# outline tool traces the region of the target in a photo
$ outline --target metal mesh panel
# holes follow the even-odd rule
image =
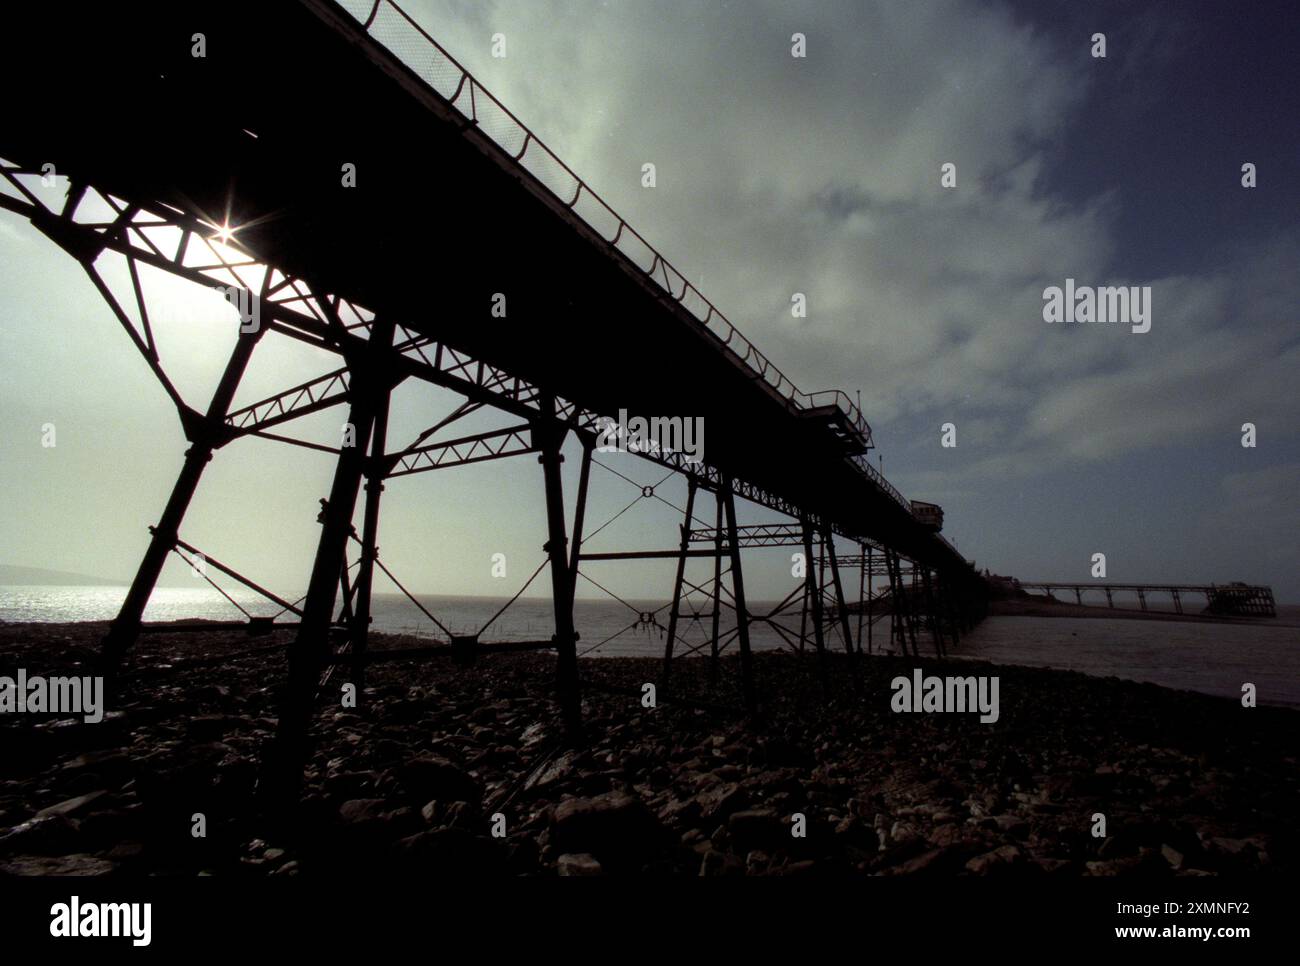
[[[520,163],[543,183],[557,197],[567,202],[573,199],[579,182],[550,150],[535,139],[530,139]]]
[[[337,3],[350,15],[359,22],[364,24],[375,5],[375,0],[336,0]]]
[[[448,55],[428,40],[414,24],[409,21],[399,9],[389,2],[382,2],[369,30],[370,34],[431,87],[445,98],[449,98],[455,93],[464,72]]]
[[[478,125],[489,137],[512,157],[517,157],[524,146],[525,139],[529,137],[525,128],[515,120],[503,106],[476,84],[475,102]]]
[[[574,211],[606,240],[612,242],[619,230],[620,218],[603,201],[590,190],[584,187],[580,193],[577,202],[572,206]]]

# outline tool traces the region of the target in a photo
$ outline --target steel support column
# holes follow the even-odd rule
[[[873,577],[872,569],[873,563],[873,548],[867,544],[864,565],[864,571],[866,575],[867,605],[867,654],[873,653],[874,598]]]
[[[911,645],[912,655],[919,658],[919,648],[917,638],[917,629],[919,618],[919,613],[917,605],[917,566],[913,562],[911,572],[911,584],[906,595],[907,601],[907,617],[906,626]]]
[[[361,555],[355,585],[355,606],[352,638],[353,660],[353,681],[359,694],[364,688],[373,583],[374,564],[377,554],[377,535],[381,497],[384,487],[385,454],[390,395],[385,393],[377,408],[371,443],[371,454],[366,474]]]
[[[585,524],[585,511],[589,486],[593,450],[595,443],[594,439],[585,437],[582,439],[583,453],[581,464],[573,530],[573,536],[569,564],[571,598],[576,598],[577,579]]]
[[[679,547],[680,553],[678,557],[670,608],[662,678],[666,686],[670,673],[674,650],[675,637],[678,625],[680,600],[692,524],[692,517],[698,484],[694,478],[688,478],[688,492],[685,510],[685,518],[680,529]]]
[[[106,672],[111,673],[119,666],[122,658],[138,637],[144,612],[167,557],[179,537],[179,529],[206,465],[211,460],[214,450],[229,440],[223,423],[256,344],[265,330],[259,325],[254,332],[241,331],[204,417],[186,409],[180,412],[187,438],[191,444],[186,452],[181,470],[122,606],[101,644],[101,661]]]
[[[354,370],[350,391],[349,423],[354,434],[353,445],[341,447],[329,496],[321,513],[322,527],[298,631],[288,651],[289,675],[281,696],[275,746],[268,759],[263,788],[273,804],[284,806],[296,800],[307,755],[307,736],[321,674],[331,643],[332,617],[345,557],[367,452],[378,411],[393,387],[392,379],[383,373],[383,359],[392,343],[394,328],[392,321],[375,320],[366,352],[349,361]]]
[[[943,657],[945,650],[939,611],[933,589],[931,572],[928,566],[922,570],[922,581],[928,615],[937,656]]]
[[[804,548],[807,561],[805,569],[805,580],[806,594],[811,604],[815,646],[818,652],[819,673],[824,694],[829,686],[827,660],[824,637],[822,592],[813,569],[812,542],[813,532],[809,518],[805,514],[800,521],[802,528]]]
[[[576,650],[576,635],[573,616],[574,582],[566,549],[567,541],[561,470],[563,459],[561,448],[567,430],[555,421],[556,403],[554,395],[542,394],[542,417],[533,426],[534,441],[540,443],[541,453],[539,457],[543,470],[548,528],[548,537],[545,548],[551,562],[553,607],[557,655],[556,684],[562,719],[567,738],[573,743],[581,739],[581,702]]]
[[[715,547],[711,625],[710,678],[712,684],[716,685],[719,672],[719,646],[721,603],[721,573],[723,550],[723,524],[724,502],[723,496],[720,490],[715,494],[716,518],[714,534],[714,549]]]
[[[828,525],[823,523],[823,543],[829,557],[833,588],[835,593],[837,612],[845,644],[846,653],[854,654],[854,643],[851,633],[846,604],[833,539],[833,533]]]
[[[865,598],[868,568],[868,562],[865,548],[859,543],[859,560],[860,564],[859,571],[860,575],[857,620],[857,633],[856,638],[858,654],[864,653],[862,647]]]
[[[746,710],[752,714],[757,712],[757,698],[748,626],[749,622],[744,589],[741,550],[737,534],[733,479],[725,474],[723,481],[725,515],[730,548],[733,594],[739,644],[743,694]]]

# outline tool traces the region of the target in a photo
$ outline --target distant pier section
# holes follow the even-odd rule
[[[993,578],[1011,585],[1005,589],[1026,593],[1039,589],[1055,602],[1058,592],[1073,593],[1076,605],[1084,605],[1084,594],[1089,593],[1093,597],[1087,606],[1100,606],[1100,602],[1094,603],[1098,591],[1104,594],[1107,608],[1116,609],[1116,594],[1135,594],[1141,611],[1148,611],[1147,595],[1168,595],[1172,600],[1175,614],[1186,614],[1183,603],[1184,594],[1195,598],[1204,597],[1206,603],[1204,609],[1193,614],[1221,617],[1277,617],[1272,587],[1238,582],[1204,585],[1181,585],[1161,583],[1106,583],[1100,582],[1072,583],[1028,581],[1011,578]]]

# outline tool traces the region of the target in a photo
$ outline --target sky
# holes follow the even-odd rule
[[[406,0],[405,9],[695,284],[801,388],[859,391],[887,477],[909,497],[943,505],[946,535],[979,567],[1036,580],[1089,581],[1093,554],[1104,553],[1112,582],[1268,582],[1282,601],[1300,602],[1300,438],[1295,378],[1300,369],[1300,101],[1297,15],[1289,3],[867,2],[658,2]],[[80,268],[18,217],[0,211],[0,562],[130,578],[186,450],[174,409]],[[389,481],[380,536],[381,557],[413,591],[512,596],[540,563],[545,532],[540,466],[528,456]],[[244,439],[216,454],[182,529],[182,537],[291,599],[304,590],[318,533],[317,500],[329,491],[330,456]],[[594,550],[665,549],[675,544],[685,484],[670,479],[648,500],[610,470],[652,485],[666,472],[626,454],[607,454],[594,472],[587,532],[636,502],[589,543]],[[162,360],[191,404],[202,409],[229,352],[231,321],[214,307],[211,318],[161,311]],[[1115,324],[1045,323],[1043,291],[1072,277],[1078,285],[1151,287],[1151,331]],[[334,368],[330,359],[264,339],[237,405]],[[624,598],[661,599],[671,592],[672,562],[590,564],[592,578]],[[404,385],[396,397],[390,441],[405,442],[457,405],[447,392]],[[745,581],[751,598],[780,598],[792,588],[789,547],[749,554]],[[303,438],[336,439],[342,410],[294,426]],[[185,305],[188,294],[157,278],[147,282],[164,305]],[[576,449],[570,448],[565,481],[570,508],[576,484]],[[779,520],[772,512],[745,506],[742,523]],[[807,318],[792,317],[792,294],[807,295]],[[189,583],[186,568],[171,564],[164,580]],[[791,56],[792,34],[806,36],[806,57]],[[1242,447],[1242,424],[1256,426],[1256,446]],[[495,553],[506,554],[506,577],[491,576]],[[644,163],[656,165],[656,187],[642,186]],[[1256,187],[1242,186],[1244,163],[1255,165]],[[941,183],[942,165],[955,164],[955,187]],[[56,425],[56,446],[41,445],[47,423]],[[1095,33],[1105,34],[1106,57],[1094,57]],[[492,56],[495,34],[505,35],[505,56]],[[549,593],[544,574],[527,593]],[[602,595],[584,579],[579,596]],[[957,445],[941,445],[950,422]]]

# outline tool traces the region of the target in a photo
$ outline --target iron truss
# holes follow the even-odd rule
[[[738,645],[743,706],[752,713],[759,706],[748,641],[750,623],[765,621],[800,651],[811,636],[823,657],[828,634],[837,632],[848,654],[863,654],[863,620],[870,652],[872,623],[888,612],[892,639],[917,654],[916,629],[928,625],[942,654],[944,628],[966,622],[978,602],[959,599],[966,589],[911,561],[907,585],[900,555],[828,521],[810,518],[804,509],[778,494],[672,451],[640,452],[640,458],[687,478],[688,498],[676,550],[592,555],[581,551],[592,454],[606,421],[617,416],[582,407],[425,332],[425,320],[384,317],[308,278],[292,276],[250,255],[197,216],[156,201],[128,200],[75,180],[53,205],[38,168],[0,160],[0,206],[23,217],[79,262],[175,406],[190,446],[130,590],[103,644],[106,670],[114,671],[143,628],[142,615],[166,559],[173,552],[194,563],[200,551],[180,538],[180,526],[208,461],[231,441],[253,435],[333,453],[337,458],[330,494],[321,501],[321,534],[306,595],[292,602],[276,596],[227,565],[204,555],[213,568],[265,596],[297,619],[293,641],[276,742],[265,776],[268,790],[291,793],[300,779],[308,726],[320,690],[337,669],[349,667],[359,690],[371,656],[367,644],[374,570],[379,569],[407,593],[378,556],[377,533],[384,482],[393,477],[535,453],[543,469],[548,532],[544,559],[529,584],[550,566],[556,632],[548,641],[500,643],[500,649],[537,646],[558,652],[557,696],[569,736],[580,735],[581,721],[573,600],[582,560],[664,556],[678,561],[665,648],[664,679],[667,684],[679,637],[684,601],[694,592],[712,597],[712,633],[705,643],[714,659],[733,641]],[[209,405],[200,413],[184,400],[162,366],[143,278],[146,267],[220,294],[239,308],[240,332]],[[268,332],[342,357],[343,366],[235,410],[231,404],[255,349]],[[769,614],[753,614],[746,605],[740,549],[747,547],[801,546],[808,566],[804,584]],[[406,447],[386,450],[390,394],[407,379],[450,390],[466,401]],[[356,444],[334,449],[271,431],[338,405],[346,405]],[[573,528],[565,518],[560,472],[561,448],[570,432],[581,442],[583,454]],[[464,661],[493,646],[478,641],[499,613],[475,635],[454,635],[411,594],[407,594],[443,634],[436,651]],[[480,407],[515,417],[520,425],[442,440],[435,435]],[[740,497],[798,522],[738,526],[734,498]],[[858,633],[854,636],[840,569],[860,568]],[[685,561],[691,556],[710,556],[715,562],[712,582],[697,585],[685,579]],[[695,528],[694,505],[700,492],[714,493],[717,509],[713,528]],[[801,592],[804,616],[798,637],[778,621]],[[131,293],[121,298],[104,274],[110,263],[125,268]],[[835,558],[836,535],[858,544],[864,556]],[[734,611],[735,628],[720,635],[717,617],[724,606]],[[871,576],[888,576],[889,590],[873,594]],[[249,618],[261,631],[274,620]],[[852,461],[876,480],[865,459]],[[361,533],[352,523],[361,501]]]

